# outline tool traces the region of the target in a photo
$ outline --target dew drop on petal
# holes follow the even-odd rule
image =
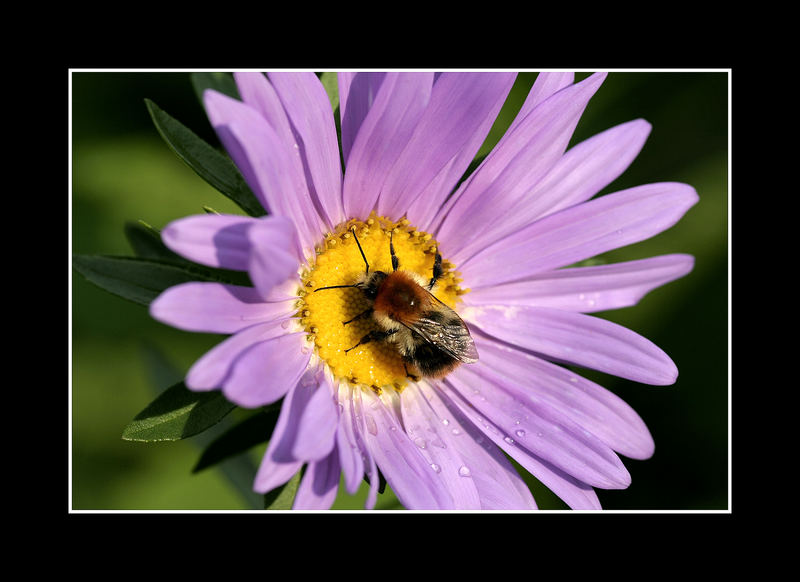
[[[415,445],[421,449],[425,449],[427,445],[426,440],[421,437],[416,437],[413,441]]]
[[[471,476],[471,472],[470,470],[467,466],[463,465],[458,469],[458,474],[463,477],[467,477]]]
[[[516,431],[515,432],[516,436],[521,438],[525,436],[525,431],[521,429],[520,429]]]
[[[508,443],[513,445],[514,444],[514,440],[509,436],[506,436],[504,439],[504,441]]]
[[[440,466],[432,462],[430,466],[432,470],[433,469],[434,472],[439,473],[441,470]]]
[[[377,434],[377,427],[376,423],[374,419],[371,414],[366,414],[364,417],[366,427],[370,434],[375,435]]]

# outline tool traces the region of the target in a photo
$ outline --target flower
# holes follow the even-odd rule
[[[601,266],[572,266],[595,255],[654,236],[676,223],[699,198],[691,185],[658,182],[592,198],[627,168],[644,144],[651,125],[639,119],[612,128],[566,150],[584,108],[606,77],[598,72],[577,83],[570,73],[541,73],[508,131],[468,178],[458,184],[485,138],[516,78],[512,73],[342,73],[338,74],[341,150],[329,97],[314,73],[235,73],[241,101],[210,90],[203,96],[209,119],[226,149],[269,215],[261,218],[227,215],[191,216],[170,223],[161,234],[167,247],[200,264],[248,272],[253,288],[197,281],[169,288],[150,305],[153,318],[186,331],[232,334],[191,366],[184,383],[193,390],[221,389],[230,401],[248,408],[283,401],[277,423],[253,484],[262,493],[284,484],[305,465],[294,508],[329,509],[343,474],[346,491],[355,493],[365,475],[371,486],[366,508],[375,506],[380,471],[406,509],[534,509],[535,500],[503,451],[575,509],[600,509],[594,488],[626,488],[631,477],[617,454],[640,460],[653,455],[654,443],[642,419],[617,396],[560,364],[589,368],[645,384],[667,385],[676,381],[677,367],[662,350],[637,333],[588,313],[634,305],[646,292],[690,272],[694,258],[682,253]],[[390,271],[390,242],[403,268],[429,278],[439,252],[443,270],[432,293],[460,314],[470,331],[480,357],[437,379],[409,373],[395,346],[386,342],[357,343],[376,324],[362,313],[370,306],[359,289],[351,288],[368,263],[374,270]]]

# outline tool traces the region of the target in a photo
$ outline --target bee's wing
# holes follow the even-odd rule
[[[460,362],[467,363],[473,363],[478,361],[478,353],[473,340],[466,326],[459,316],[451,309],[443,304],[440,304],[437,311],[425,313],[414,322],[404,322],[408,328],[422,336],[425,340]],[[431,317],[432,313],[436,313],[436,316]]]

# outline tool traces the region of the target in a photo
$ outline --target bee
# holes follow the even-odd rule
[[[345,351],[346,353],[359,346],[374,341],[385,341],[394,344],[402,358],[407,376],[415,381],[420,378],[409,373],[407,364],[411,365],[424,377],[442,378],[461,363],[473,363],[478,361],[478,353],[466,324],[452,309],[433,295],[432,289],[442,272],[442,256],[436,252],[431,279],[427,280],[416,273],[399,269],[399,261],[395,253],[392,233],[389,246],[391,258],[392,272],[370,271],[370,267],[354,229],[351,230],[365,264],[365,272],[355,284],[339,285],[317,288],[315,292],[328,289],[347,288],[358,288],[371,303],[369,308],[342,325],[370,316],[378,327],[362,337],[358,343]]]

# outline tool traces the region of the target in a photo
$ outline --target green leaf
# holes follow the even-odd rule
[[[334,112],[339,106],[338,79],[336,73],[328,72],[323,72],[320,76],[320,80],[328,96],[331,103],[332,109]]]
[[[134,419],[124,430],[122,436],[124,440],[144,442],[172,441],[179,440],[198,434],[218,422],[236,406],[226,400],[220,391],[202,392],[191,392],[182,381],[167,389],[140,413]]]
[[[236,84],[232,74],[223,72],[196,72],[191,74],[191,81],[198,98],[201,104],[203,103],[203,94],[206,89],[213,89],[240,101],[240,98]]]
[[[268,510],[287,510],[291,509],[301,478],[302,471],[298,471],[286,484],[271,491],[264,496],[264,508]]]
[[[172,251],[163,243],[158,230],[148,224],[141,221],[135,223],[130,221],[125,223],[124,228],[125,235],[134,252],[138,257],[163,261],[168,261],[187,265],[187,261]]]
[[[103,289],[140,305],[148,305],[163,291],[171,286],[203,278],[202,275],[187,268],[163,263],[148,259],[140,259],[132,257],[119,257],[96,255],[74,255],[72,264],[78,272],[91,282]]]
[[[203,452],[192,472],[196,473],[216,464],[230,457],[241,454],[255,446],[269,440],[278,417],[279,409],[274,409],[267,411],[261,411],[236,425],[213,441],[209,445]]]
[[[214,148],[181,123],[170,116],[149,99],[145,99],[148,110],[155,125],[162,137],[174,152],[201,177],[213,187],[229,198],[251,216],[261,216],[266,213],[246,183],[240,172],[228,157]]]
[[[109,292],[138,304],[147,306],[162,292],[172,286],[192,281],[216,282],[244,286],[251,284],[249,278],[245,273],[200,267],[188,262],[181,264],[146,258],[93,255],[74,255],[73,260],[73,267],[90,282]]]

